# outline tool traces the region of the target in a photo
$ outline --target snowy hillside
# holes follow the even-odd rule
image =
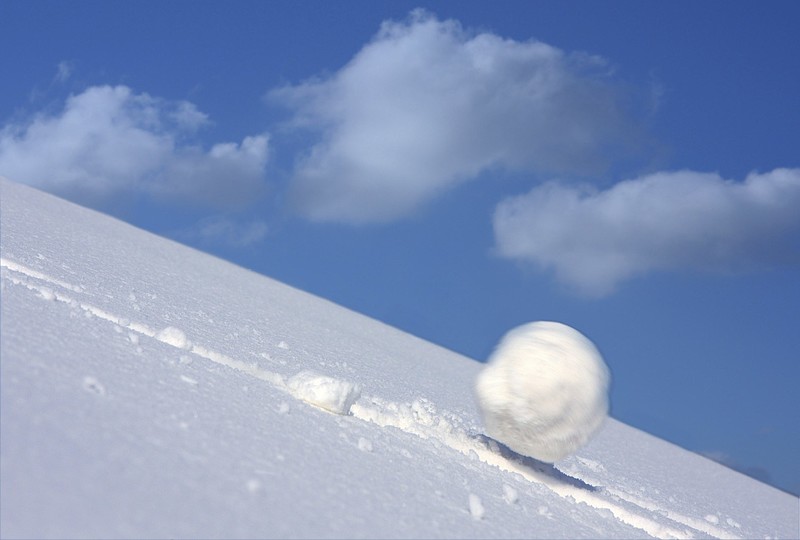
[[[552,467],[521,457],[483,435],[471,387],[481,364],[310,295],[102,215],[23,186],[1,180],[2,254],[0,520],[1,537],[538,537],[785,538],[798,536],[798,499],[612,419],[588,446]]]

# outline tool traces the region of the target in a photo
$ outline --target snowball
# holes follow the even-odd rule
[[[561,323],[540,321],[523,325],[512,330],[504,336],[485,367],[476,380],[475,390],[488,435],[503,443],[518,453],[551,463],[563,458],[586,444],[601,425],[608,413],[608,390],[610,379],[609,371],[597,349],[586,337],[572,328]]]
[[[360,397],[361,389],[360,385],[346,381],[326,376],[310,371],[302,371],[291,378],[287,383],[288,388],[294,396],[308,403],[337,414],[345,415],[349,414],[352,404]]]

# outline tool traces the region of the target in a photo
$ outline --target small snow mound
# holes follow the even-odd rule
[[[373,445],[371,441],[365,438],[361,437],[360,437],[358,441],[358,446],[359,450],[366,452],[372,452],[373,450]]]
[[[294,396],[306,402],[336,414],[345,415],[349,414],[351,406],[360,396],[361,388],[358,384],[322,375],[312,371],[302,371],[291,378],[287,383],[287,387]]]
[[[519,496],[518,491],[514,488],[504,483],[503,488],[503,497],[505,501],[509,504],[514,504],[518,502]]]
[[[156,334],[156,339],[162,342],[173,346],[180,349],[188,350],[191,346],[191,344],[187,338],[186,334],[180,329],[171,326],[163,329]]]
[[[520,326],[504,336],[486,366],[476,380],[475,390],[488,435],[505,444],[516,452],[547,462],[555,462],[584,446],[599,428],[607,416],[608,404],[609,371],[600,354],[590,340],[574,329],[561,323],[540,321]]]
[[[476,495],[471,493],[469,496],[469,510],[471,515],[473,519],[478,520],[482,520],[485,515],[485,508],[480,497]]]
[[[253,478],[246,481],[246,488],[248,492],[252,495],[257,494],[261,490],[263,486],[261,481],[257,479]]]
[[[84,377],[82,385],[84,390],[90,393],[100,396],[105,396],[106,392],[104,385],[100,383],[97,379],[91,376]]]
[[[704,519],[708,522],[714,524],[718,524],[719,522],[719,517],[713,514],[707,514]]]

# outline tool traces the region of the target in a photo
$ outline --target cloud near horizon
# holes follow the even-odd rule
[[[142,93],[138,95],[126,86],[93,86],[67,99],[61,112],[53,115],[38,114],[26,122],[5,125],[0,132],[0,173],[9,178],[95,207],[124,194],[144,194],[160,201],[188,203],[223,209],[235,208],[248,204],[264,187],[265,166],[268,156],[268,136],[245,137],[241,143],[223,143],[214,145],[207,151],[186,141],[209,122],[208,117],[188,101],[171,102]]]
[[[554,174],[589,174],[604,169],[614,157],[633,148],[636,129],[626,113],[602,58],[581,54],[571,54],[537,41],[518,42],[489,33],[470,33],[454,20],[441,21],[419,9],[406,22],[384,21],[377,35],[353,57],[351,61],[331,76],[277,89],[268,94],[268,99],[286,106],[293,112],[291,126],[310,130],[319,137],[296,165],[291,188],[292,200],[301,214],[312,220],[354,223],[385,222],[405,217],[441,193],[492,168]]]
[[[553,270],[559,280],[586,295],[598,297],[612,293],[622,281],[648,272],[669,270],[742,271],[800,262],[800,169],[776,169],[767,173],[752,173],[742,182],[726,180],[718,175],[691,171],[661,172],[621,182],[602,192],[588,187],[572,187],[552,182],[536,187],[526,194],[508,198],[497,205],[494,217],[496,252],[501,256]]]
[[[204,244],[221,244],[239,249],[248,248],[263,241],[269,231],[268,225],[263,220],[255,219],[242,221],[228,216],[218,215],[208,217],[201,220],[192,227],[179,233],[177,237],[197,241]]]

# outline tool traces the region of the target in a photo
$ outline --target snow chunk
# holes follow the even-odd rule
[[[519,495],[517,490],[511,486],[504,484],[503,487],[503,497],[505,501],[509,504],[516,504],[519,498]]]
[[[561,323],[540,321],[517,327],[505,335],[490,359],[489,363],[477,377],[475,390],[487,434],[517,452],[545,462],[555,462],[584,446],[599,428],[607,416],[608,404],[609,371],[600,354],[591,341],[574,329]]]
[[[469,510],[471,515],[473,519],[478,520],[482,520],[485,514],[485,509],[483,505],[482,501],[479,496],[471,493],[469,496]]]
[[[358,446],[359,450],[366,452],[372,452],[373,450],[373,446],[372,442],[368,439],[361,437],[358,440]]]
[[[352,404],[360,397],[361,389],[360,385],[350,382],[322,375],[312,371],[302,371],[291,378],[287,383],[287,387],[294,396],[308,403],[337,414],[344,415],[349,414]]]
[[[46,287],[38,287],[38,293],[41,298],[45,300],[51,301],[56,298],[55,293],[50,288]]]
[[[168,344],[180,349],[188,350],[191,346],[191,344],[182,330],[171,326],[163,329],[156,334],[155,338],[160,341]]]

